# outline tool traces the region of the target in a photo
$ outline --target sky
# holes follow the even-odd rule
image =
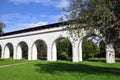
[[[0,21],[5,23],[6,26],[5,27],[3,30],[5,32],[9,32],[13,31],[27,28],[32,27],[43,25],[54,23],[58,22],[59,18],[63,16],[64,16],[65,11],[64,13],[62,10],[62,8],[64,8],[68,6],[69,4],[69,0],[0,0]]]

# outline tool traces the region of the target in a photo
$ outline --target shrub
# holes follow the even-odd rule
[[[62,51],[59,55],[59,57],[61,60],[65,60],[69,59],[69,58],[68,54],[64,51],[63,53]]]

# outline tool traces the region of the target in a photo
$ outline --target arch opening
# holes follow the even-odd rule
[[[14,49],[12,44],[11,43],[7,43],[5,47],[5,51],[4,51],[5,53],[4,57],[7,58],[13,58],[13,52],[14,54],[13,49]]]
[[[33,60],[38,60],[36,59],[41,60],[47,60],[47,47],[46,43],[42,40],[38,40],[34,42],[32,49],[32,52],[33,56],[32,54]]]
[[[117,41],[116,39],[114,46],[116,59],[118,61],[120,61],[120,39],[118,39]]]
[[[0,59],[2,55],[2,48],[0,44]]]
[[[105,55],[106,55],[103,51],[103,47],[105,51],[104,44],[104,43],[100,37],[96,35],[87,35],[89,36],[85,36],[83,39],[82,46],[82,54],[83,60],[87,60],[96,61],[105,61]]]
[[[57,60],[67,60],[72,61],[72,45],[69,39],[67,38],[59,38],[55,41],[56,47],[56,51],[57,55],[55,56],[57,56]]]
[[[23,59],[28,59],[28,47],[27,43],[23,42],[20,42],[18,45],[17,49],[17,53],[18,57],[17,55],[18,59],[25,58]]]

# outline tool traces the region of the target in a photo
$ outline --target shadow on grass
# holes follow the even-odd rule
[[[0,59],[0,61],[3,61],[3,59]]]
[[[102,60],[96,59],[91,59],[89,60],[90,59],[84,61],[86,61],[97,62],[101,62],[106,63],[106,60]],[[114,61],[119,62],[120,62],[120,59]]]
[[[51,62],[46,64],[40,64],[42,63],[38,64],[36,64],[34,65],[38,67],[38,69],[36,69],[36,71],[41,73],[44,72],[42,73],[47,73],[56,74],[56,72],[75,72],[80,73],[95,74],[105,74],[103,73],[108,74],[112,74],[118,76],[120,75],[120,69],[116,68],[104,67],[93,66],[85,64],[75,64],[69,63],[55,62],[56,63],[52,62],[54,63]]]
[[[97,60],[91,59],[93,60],[87,60],[85,61],[97,62],[101,62],[106,63],[106,60]]]
[[[120,60],[116,60],[116,62],[120,62]]]

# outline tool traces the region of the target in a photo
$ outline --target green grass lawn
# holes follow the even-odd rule
[[[86,61],[81,62],[77,63],[75,63],[67,61],[58,61],[54,62],[42,61],[31,61],[31,63],[17,65],[1,68],[0,69],[0,80],[120,80],[120,62],[118,62],[114,64],[107,64],[103,62]],[[1,59],[0,64],[5,62],[5,60],[2,61]],[[9,63],[13,60],[9,60],[8,63]],[[14,59],[13,61],[15,61]],[[21,60],[20,62],[22,62]]]
[[[24,59],[17,60],[9,59],[0,59],[0,66],[5,65],[13,64],[25,62],[28,62],[28,60]]]

